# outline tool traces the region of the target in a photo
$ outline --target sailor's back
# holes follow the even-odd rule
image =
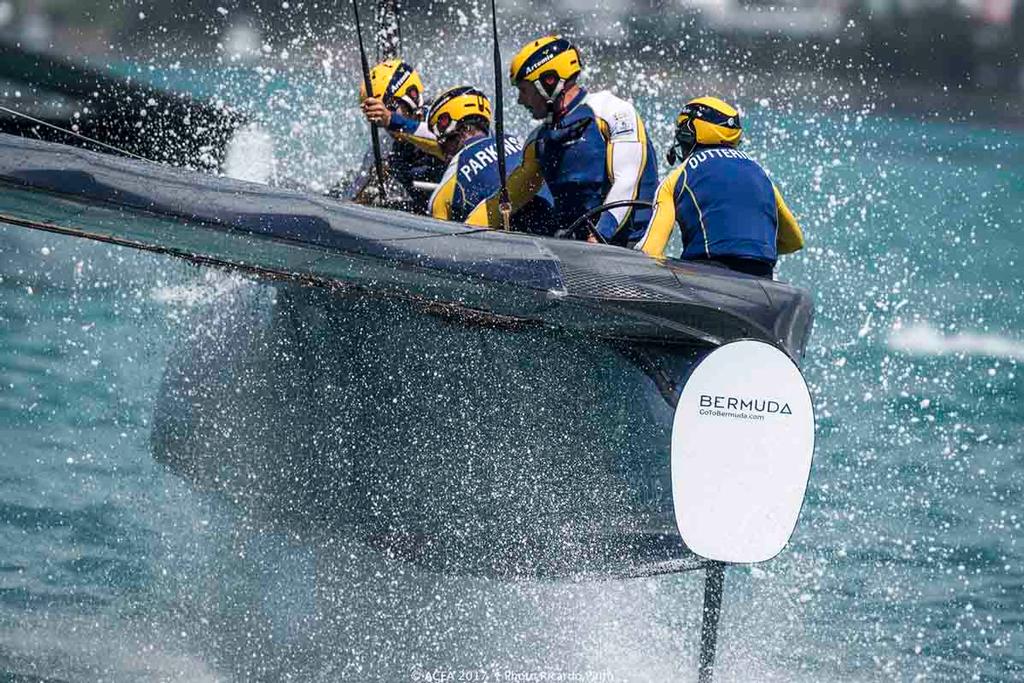
[[[677,118],[675,142],[668,155],[670,165],[681,159],[682,164],[670,173],[658,188],[653,214],[646,232],[636,248],[654,257],[663,257],[671,234],[678,224],[681,232],[684,259],[715,261],[745,273],[770,278],[779,255],[799,250],[803,245],[802,231],[778,190],[760,164],[738,149],[743,134],[738,110],[718,98],[700,97],[688,102]]]
[[[434,217],[463,222],[477,206],[498,191],[500,182],[497,165],[498,154],[496,140],[493,135],[485,135],[468,143],[451,161],[431,202]],[[505,135],[506,164],[509,171],[519,166],[522,160],[523,144],[516,136]],[[441,202],[448,202],[447,215],[439,215]]]
[[[730,256],[755,259],[773,263],[777,260],[776,238],[778,218],[772,182],[761,166],[742,151],[726,146],[709,146],[696,149],[679,168],[674,170],[673,192],[676,210],[676,220],[683,232],[684,258],[709,258],[715,256]]]

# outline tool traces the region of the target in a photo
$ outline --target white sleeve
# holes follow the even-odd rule
[[[642,121],[631,104],[603,91],[593,96],[588,102],[599,119],[605,123],[610,149],[608,155],[611,186],[603,203],[609,203],[622,200],[634,200],[638,195],[640,183],[647,161],[647,141]],[[621,226],[633,208],[627,206],[609,210],[602,215],[598,228],[606,238]]]
[[[421,121],[412,135],[418,138],[428,140],[436,140],[436,137],[432,131],[431,132],[428,125],[425,121]]]

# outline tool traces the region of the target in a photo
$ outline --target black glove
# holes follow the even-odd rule
[[[567,144],[581,138],[585,130],[593,121],[593,117],[587,117],[568,124],[561,124],[551,127],[545,127],[538,135],[536,141],[538,159],[547,177],[553,175],[559,167]]]

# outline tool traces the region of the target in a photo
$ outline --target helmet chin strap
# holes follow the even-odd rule
[[[678,161],[684,161],[691,155],[697,144],[697,136],[691,119],[686,122],[686,129],[690,134],[686,136],[681,136],[679,128],[677,130],[674,143],[666,155],[666,159],[669,164],[673,165]]]
[[[683,147],[679,142],[675,143],[666,154],[666,159],[669,165],[673,165],[678,161],[684,162],[692,153],[697,144],[695,139],[684,152]]]
[[[542,82],[544,78],[540,78],[533,82],[538,91],[546,99],[546,107],[547,113],[545,117],[545,123],[549,126],[553,125],[557,101],[564,91],[566,81],[563,79],[559,79],[556,85],[549,92]]]
[[[422,108],[421,103],[415,100],[407,95],[403,95],[398,98],[404,102],[409,105],[413,112],[419,112]]]

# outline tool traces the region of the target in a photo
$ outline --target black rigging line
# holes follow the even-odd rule
[[[373,150],[379,195],[379,199],[382,203],[386,196],[382,157],[378,127],[370,121],[371,144]],[[365,90],[367,97],[373,97],[373,92],[370,77],[370,72],[362,35],[358,9],[358,0],[353,0],[352,5],[355,19],[355,23],[361,60]]]
[[[14,116],[22,118],[37,124],[45,126],[65,134],[82,140],[122,155],[143,161],[158,163],[150,159],[119,148],[82,134],[76,131],[58,126],[52,123],[39,119],[2,105],[0,105],[0,110]]]
[[[501,219],[501,227],[505,230],[510,230],[511,205],[507,183],[507,176],[505,150],[503,104],[502,64],[498,39],[495,0],[491,0],[493,44],[493,58],[495,93],[495,135],[497,148],[499,181],[500,185],[498,201],[499,214]]]

